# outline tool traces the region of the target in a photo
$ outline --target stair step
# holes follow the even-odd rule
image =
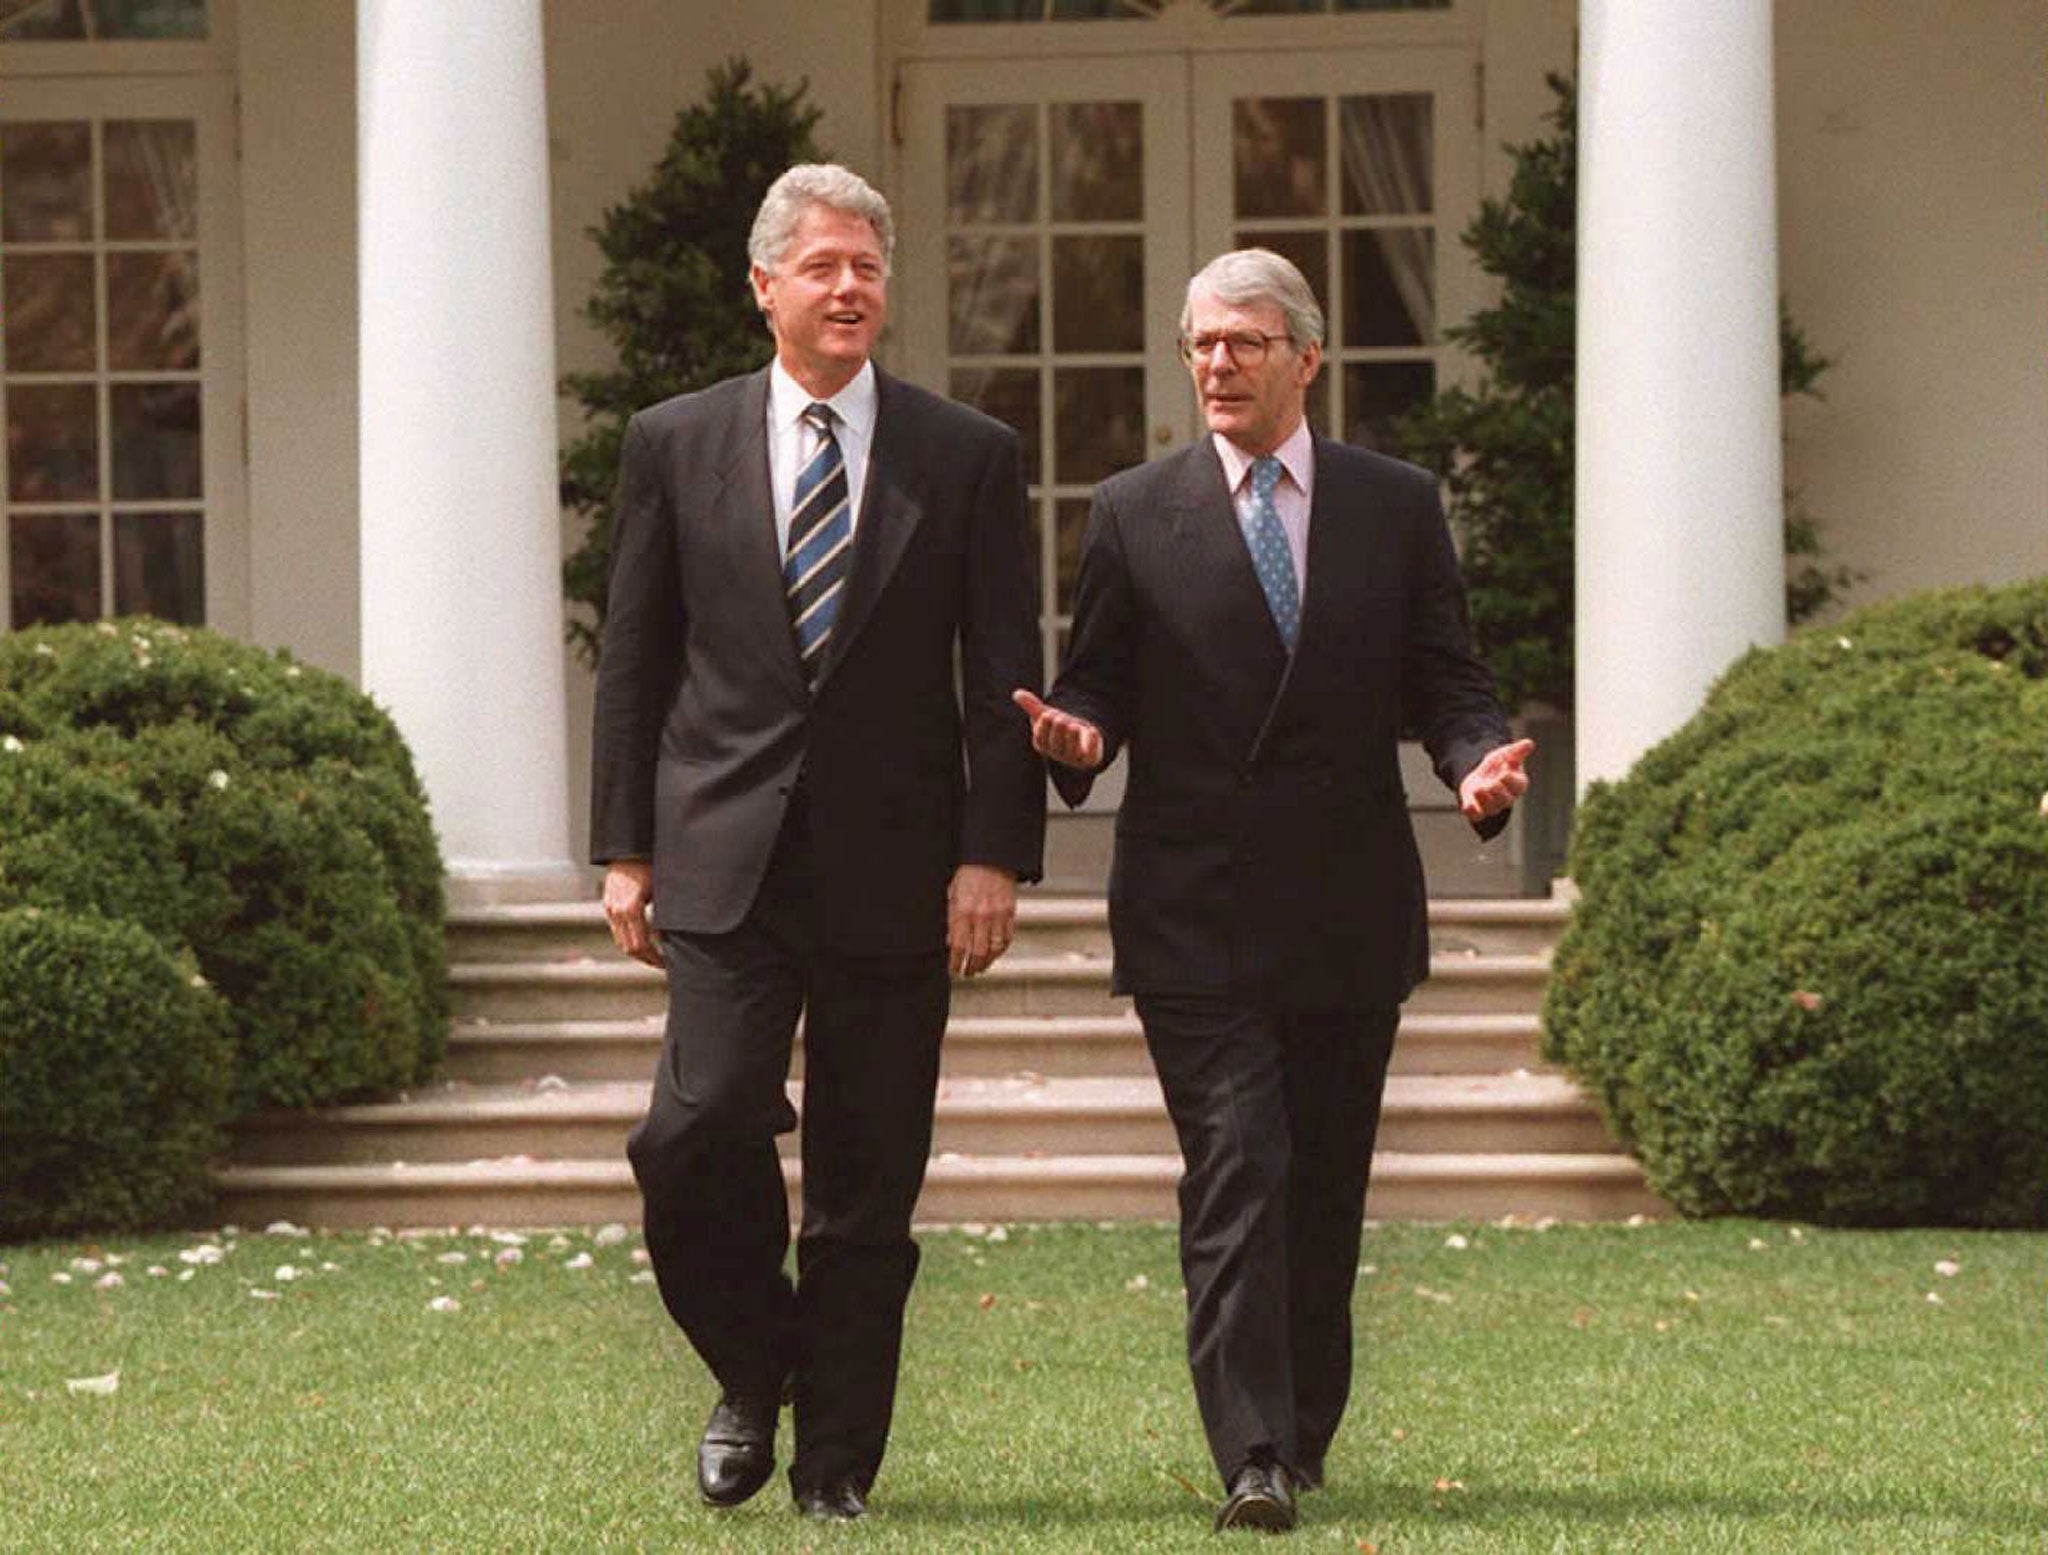
[[[449,1079],[476,1084],[510,1084],[550,1076],[570,1081],[643,1081],[651,1074],[663,1039],[661,1017],[618,1021],[458,1022],[450,1032],[446,1072]],[[1034,1073],[1050,1076],[1139,1076],[1153,1073],[1135,1015],[1063,1017],[1011,1016],[957,1018],[949,1023],[941,1057],[947,1076],[994,1076]],[[1540,1068],[1541,1023],[1535,1015],[1434,1015],[1405,1013],[1391,1063],[1393,1074],[1478,1074]],[[793,1073],[802,1073],[801,1036],[793,1052]]]
[[[507,1227],[639,1222],[640,1200],[625,1162],[512,1159],[420,1165],[235,1166],[216,1172],[220,1212],[229,1220],[259,1224],[278,1219],[333,1228],[490,1225]],[[1620,1155],[1413,1155],[1383,1151],[1376,1156],[1367,1213],[1375,1219],[1417,1221],[1493,1219],[1509,1215],[1600,1221],[1670,1213],[1646,1188],[1636,1163]],[[938,1157],[930,1163],[917,1217],[923,1225],[1035,1220],[1170,1221],[1175,1217],[1179,1158],[1161,1154],[1058,1159]],[[785,1181],[800,1192],[800,1170],[794,1160],[784,1160]]]
[[[556,962],[470,962],[451,965],[448,979],[457,1018],[506,1022],[648,1019],[664,1013],[666,984],[662,971],[616,958]],[[955,1017],[1036,1016],[1109,1016],[1129,1010],[1129,1000],[1111,994],[1108,957],[1072,953],[1058,956],[1007,956],[983,975],[954,983],[951,1009]],[[1538,1014],[1550,966],[1548,954],[1526,954],[1450,954],[1431,957],[1431,977],[1412,994],[1406,1008],[1418,1014]]]
[[[447,915],[448,955],[452,962],[550,962],[617,959],[598,901],[460,906]],[[1569,917],[1569,904],[1561,899],[1504,899],[1431,900],[1428,909],[1431,945],[1439,953],[1535,954],[1552,948]],[[1027,890],[1019,896],[1014,955],[1107,954],[1110,947],[1106,901],[1100,896],[1038,895]]]
[[[447,1085],[407,1099],[306,1111],[279,1110],[258,1115],[237,1128],[235,1160],[249,1165],[454,1162],[520,1153],[551,1159],[608,1159],[622,1155],[627,1134],[645,1112],[650,1086],[643,1081],[566,1084],[556,1087]],[[1077,1156],[1171,1153],[1177,1146],[1157,1082],[1150,1077],[1031,1078],[942,1079],[936,1102],[934,1149],[936,1154]],[[1386,1149],[1411,1152],[1544,1151],[1595,1153],[1613,1148],[1596,1113],[1574,1086],[1559,1075],[1525,1074],[1467,1077],[1395,1076],[1388,1081],[1378,1136]],[[801,1085],[792,1082],[788,1095],[801,1109]],[[793,1132],[779,1141],[785,1153],[796,1150]]]

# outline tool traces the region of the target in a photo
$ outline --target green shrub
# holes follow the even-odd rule
[[[141,927],[99,917],[20,909],[0,912],[0,1241],[159,1224],[197,1212],[210,1198],[209,1163],[220,1148],[232,1057],[224,1002],[200,978],[188,959],[177,958]]]
[[[0,639],[0,721],[10,748],[0,752],[0,905],[33,904],[133,919],[174,948],[189,947],[234,1012],[234,1108],[312,1104],[412,1083],[439,1063],[446,1032],[441,863],[420,787],[404,745],[386,716],[343,680],[213,634],[135,621],[32,630]]]
[[[1999,590],[1952,590],[1873,608],[1740,660],[1711,692],[1701,712],[1618,783],[1595,786],[1579,812],[1571,868],[1583,896],[1555,959],[1546,1015],[1548,1052],[1589,1087],[1657,1190],[1687,1214],[1749,1213],[1849,1224],[2048,1225],[2048,586],[2048,579]]]

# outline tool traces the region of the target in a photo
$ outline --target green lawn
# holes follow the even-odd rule
[[[715,1516],[697,1505],[690,1465],[709,1390],[626,1242],[536,1235],[503,1267],[488,1237],[232,1236],[219,1263],[181,1262],[201,1236],[0,1250],[0,1549],[559,1550],[609,1549],[1119,1551],[1216,1549],[1207,1525],[1215,1494],[1180,1353],[1181,1297],[1170,1230],[1012,1227],[1000,1236],[927,1234],[891,1455],[864,1525],[820,1529],[794,1519],[780,1479],[745,1509]],[[1935,1232],[1866,1234],[1722,1223],[1631,1228],[1384,1227],[1368,1231],[1358,1299],[1361,1343],[1353,1410],[1294,1544],[1312,1550],[2033,1550],[2048,1548],[2046,1237]],[[94,1395],[66,1384],[119,1371],[118,1391]]]

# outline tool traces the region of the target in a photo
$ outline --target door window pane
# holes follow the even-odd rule
[[[92,384],[37,385],[9,382],[6,394],[6,422],[9,500],[16,502],[90,501],[99,497],[97,391]]]
[[[1054,281],[1054,346],[1059,352],[1143,352],[1145,333],[1142,236],[1056,236],[1052,241]]]
[[[1022,445],[1023,475],[1029,485],[1041,481],[1040,374],[1035,368],[1011,369],[955,369],[949,377],[949,396],[984,412],[1016,430]]]
[[[1240,98],[1233,105],[1233,131],[1236,213],[1241,219],[1322,215],[1326,209],[1327,155],[1324,98]]]
[[[1054,103],[1050,109],[1052,217],[1057,221],[1137,221],[1143,219],[1142,105],[1135,102]]]
[[[1300,270],[1319,304],[1327,307],[1329,296],[1328,233],[1323,230],[1265,230],[1250,229],[1237,232],[1235,241],[1239,247],[1264,247],[1285,257]]]
[[[1144,374],[1142,367],[1116,368],[1058,368],[1053,375],[1055,428],[1055,480],[1062,484],[1090,484],[1143,460]]]
[[[1342,207],[1345,215],[1425,214],[1434,209],[1431,99],[1425,94],[1387,94],[1340,99],[1338,120],[1342,154]]]
[[[1037,213],[1037,110],[1032,104],[949,106],[946,116],[946,156],[949,222],[957,225],[1031,222]]]
[[[189,121],[110,121],[104,126],[106,169],[106,222],[108,239],[123,241],[190,240],[197,236],[197,184],[195,128]]]
[[[1428,400],[1435,392],[1434,364],[1422,362],[1376,362],[1348,364],[1344,369],[1345,441],[1373,448],[1388,448],[1387,425],[1394,417]]]
[[[198,383],[116,384],[111,389],[113,494],[117,500],[199,499],[203,494],[201,477],[200,392]]]
[[[1433,344],[1435,337],[1434,233],[1426,228],[1377,228],[1343,234],[1345,301],[1344,343],[1346,347],[1379,347]]]
[[[0,237],[9,243],[88,241],[94,236],[91,177],[92,159],[91,125],[83,122],[23,122],[8,123],[0,132]]]
[[[1039,243],[1035,237],[953,237],[948,243],[949,351],[959,355],[1010,355],[1035,353],[1039,347]]]
[[[196,369],[200,364],[200,324],[197,255],[189,252],[123,252],[107,254],[109,366],[115,370]]]
[[[96,619],[100,613],[99,520],[95,514],[16,514],[11,518],[8,534],[11,620],[14,627]]]
[[[114,516],[114,608],[117,614],[147,614],[183,624],[202,624],[204,617],[202,516],[195,512],[121,513]]]
[[[11,0],[0,23],[0,39],[8,42],[145,40],[199,40],[209,36],[206,0]]]
[[[14,254],[4,262],[4,313],[0,313],[0,335],[4,335],[6,361],[9,372],[91,372],[95,365],[96,319],[92,254],[86,253]]]

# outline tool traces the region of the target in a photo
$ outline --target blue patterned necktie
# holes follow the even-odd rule
[[[820,446],[798,475],[784,567],[785,589],[800,658],[807,680],[815,682],[837,614],[850,559],[851,529],[847,479],[841,450],[832,429],[834,413],[830,406],[816,401],[805,409],[802,419],[820,436]]]
[[[1249,475],[1253,497],[1250,518],[1243,528],[1254,567],[1284,645],[1291,654],[1299,637],[1300,609],[1299,589],[1293,557],[1273,496],[1284,469],[1276,457],[1268,455],[1253,459]]]

